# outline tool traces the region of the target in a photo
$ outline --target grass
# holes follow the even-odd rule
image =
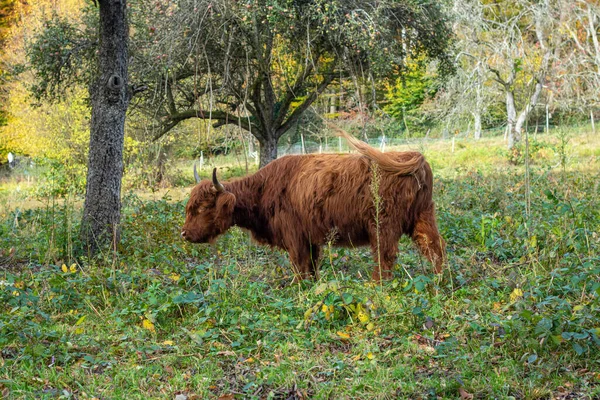
[[[434,167],[439,226],[448,244],[448,270],[439,278],[407,239],[402,241],[394,279],[380,287],[369,282],[373,262],[367,249],[325,248],[319,281],[293,285],[286,254],[253,244],[245,233],[235,228],[212,247],[181,242],[178,231],[184,219],[185,190],[174,189],[166,195],[129,193],[124,196],[122,243],[117,256],[106,254],[94,260],[80,260],[70,270],[79,217],[78,199],[32,203],[25,189],[16,197],[13,186],[0,191],[0,305],[0,392],[7,398],[173,398],[180,393],[192,398],[411,398],[417,399],[494,398],[536,399],[600,397],[600,194],[598,190],[600,135],[569,134],[567,145],[560,148],[560,137],[541,135],[531,168],[531,213],[527,216],[524,166],[509,163],[502,141],[487,138],[479,142],[456,140],[453,154],[448,140],[420,146]]]

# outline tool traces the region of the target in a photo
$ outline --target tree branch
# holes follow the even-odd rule
[[[314,64],[309,62],[304,69],[298,73],[294,83],[291,87],[289,87],[278,111],[278,114],[275,120],[273,125],[276,127],[280,127],[284,120],[287,115],[290,106],[293,101],[297,96],[297,94],[304,84],[306,78],[311,72],[313,68]],[[318,55],[316,58],[318,59]]]
[[[239,125],[244,129],[248,131],[252,131],[254,135],[258,131],[257,127],[242,118],[238,120],[238,117],[232,114],[219,110],[210,112],[203,110],[190,109],[177,113],[168,115],[162,129],[158,134],[154,136],[152,140],[155,141],[162,137],[182,121],[193,118],[208,119],[213,119],[217,121],[213,126],[217,127],[229,124]]]
[[[288,118],[276,131],[276,137],[280,137],[284,133],[299,119],[302,114],[317,98],[328,86],[335,78],[336,76],[331,70],[329,73],[325,74],[323,80],[316,89],[316,90],[309,95],[304,101],[304,102],[297,107]]]
[[[509,85],[508,84],[501,76],[500,72],[496,69],[488,66],[488,69],[497,76],[493,79],[496,80],[496,81],[505,87]]]

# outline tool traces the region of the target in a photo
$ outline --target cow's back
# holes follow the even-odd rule
[[[306,237],[313,243],[322,244],[335,234],[337,244],[348,245],[361,245],[366,243],[375,226],[376,211],[372,191],[373,162],[361,155],[318,154],[302,156],[286,156],[272,162],[258,172],[265,182],[261,202],[261,207],[273,230],[274,244],[279,245],[276,238],[284,236],[283,232],[293,231]],[[393,227],[401,233],[409,233],[414,222],[414,216],[420,206],[418,202],[424,203],[431,195],[431,172],[427,164],[425,169],[409,176],[400,176],[379,170],[379,196],[381,201],[378,214],[380,221],[385,223],[392,222]],[[385,153],[401,161],[414,153]]]

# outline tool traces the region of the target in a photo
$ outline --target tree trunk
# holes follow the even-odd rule
[[[266,139],[262,139],[259,141],[260,145],[260,161],[259,168],[261,168],[277,158],[277,151],[278,151],[277,147],[278,139],[273,135],[264,135]]]
[[[481,121],[481,117],[483,105],[483,75],[481,63],[478,63],[477,68],[476,96],[476,100],[475,109],[473,112],[474,120],[474,139],[481,139],[481,133],[482,126]]]
[[[516,110],[513,92],[507,88],[506,93],[507,120],[508,146],[509,149],[513,148],[520,138],[517,136],[517,132],[515,130],[516,114]]]
[[[524,109],[520,114],[516,122],[515,129],[516,132],[519,137],[521,136],[523,126],[525,123],[530,113],[535,107],[537,104],[538,100],[543,88],[543,85],[541,81],[537,81],[534,92],[531,97],[528,103]]]
[[[473,113],[474,117],[474,138],[476,139],[480,139],[481,137],[482,124],[481,123],[481,114],[478,109]]]
[[[121,180],[123,171],[123,159],[124,123],[129,100],[127,69],[128,65],[128,27],[126,17],[126,0],[99,0],[100,23],[99,28],[98,78],[90,87],[92,110],[89,154],[85,201],[80,234],[85,249],[90,256],[108,244],[114,249],[119,239],[120,203]]]

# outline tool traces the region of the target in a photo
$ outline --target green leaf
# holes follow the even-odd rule
[[[343,293],[342,296],[342,301],[347,305],[352,303],[353,301],[354,300],[352,295],[348,293]]]
[[[575,342],[571,344],[574,350],[578,355],[583,355],[581,354],[585,353],[585,349],[579,344]]]
[[[552,328],[553,324],[552,320],[551,320],[547,318],[542,318],[538,323],[536,326],[535,331],[536,334],[545,334],[550,332]]]

